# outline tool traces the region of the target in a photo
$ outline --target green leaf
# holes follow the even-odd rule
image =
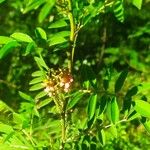
[[[64,37],[56,35],[52,35],[54,36],[50,37],[49,42],[49,46],[51,46],[64,43],[64,42],[68,42],[67,41]]]
[[[108,98],[107,95],[103,95],[101,98],[100,102],[99,111],[99,115],[103,113],[104,112],[107,105]]]
[[[29,82],[30,85],[39,83],[44,81],[45,77],[44,79],[43,76],[39,76],[41,77],[35,78]]]
[[[0,45],[3,44],[8,44],[6,43],[10,42],[15,40],[11,38],[6,36],[0,36]]]
[[[121,22],[125,21],[124,20],[124,11],[123,0],[116,0],[114,3],[113,10],[114,8],[114,13],[117,19]]]
[[[127,110],[129,111],[131,107],[132,97],[133,96],[137,94],[138,90],[138,86],[135,86],[133,87],[127,91],[127,92],[124,98],[123,105],[123,112]]]
[[[116,124],[119,120],[119,108],[117,102],[116,97],[113,97],[111,101],[108,103],[107,108],[107,114],[110,121],[114,124]]]
[[[27,6],[26,7],[23,11],[23,13],[26,13],[34,9],[36,9],[44,3],[45,3],[46,0],[35,0]]]
[[[49,69],[41,55],[39,56],[41,57],[34,57],[35,60],[40,69],[43,67],[44,68],[47,70],[49,70]]]
[[[138,114],[135,110],[129,114],[127,120],[129,121],[133,120],[137,118],[140,118],[141,117],[139,113]]]
[[[41,101],[40,102],[37,106],[37,109],[39,109],[49,104],[52,100],[53,99],[49,98]]]
[[[32,52],[34,49],[35,51],[36,44],[33,42],[29,42],[31,43],[28,43],[26,48],[24,56],[26,56]]]
[[[41,70],[42,71],[36,71],[32,73],[32,77],[34,77],[45,76],[45,72]]]
[[[115,84],[115,93],[118,93],[121,89],[123,85],[128,74],[128,70],[126,70],[122,72],[117,80]]]
[[[51,24],[48,28],[51,28],[49,29],[54,28],[59,28],[64,27],[68,25],[64,19],[61,19]]]
[[[150,133],[150,120],[145,119],[147,118],[143,118],[142,117],[141,122],[145,128],[148,133]]]
[[[10,133],[14,131],[12,127],[13,126],[10,126],[1,122],[0,123],[0,132],[9,134]]]
[[[88,117],[90,121],[93,117],[95,113],[97,101],[97,94],[92,94],[89,99],[88,108]]]
[[[0,0],[0,3],[4,2],[6,0]]]
[[[35,31],[37,36],[38,37],[42,39],[47,40],[47,36],[46,33],[42,28],[38,27],[37,27]]]
[[[12,51],[12,49],[20,45],[16,42],[18,41],[11,41],[9,42],[0,49],[0,59],[4,58],[6,55]]]
[[[55,4],[55,0],[51,0],[49,3],[47,0],[47,2],[42,8],[39,14],[38,19],[38,20],[41,24],[48,15]]]
[[[32,86],[31,85],[30,91],[34,91],[39,90],[44,88],[44,85],[40,83],[36,84]]]
[[[47,92],[43,91],[39,93],[35,96],[35,99],[39,99],[47,95]]]
[[[143,0],[132,0],[132,4],[138,8],[140,10],[141,9]]]
[[[106,142],[106,139],[105,132],[102,128],[102,130],[98,131],[98,139],[101,145],[104,146]]]
[[[136,100],[134,104],[135,104],[134,108],[141,116],[150,118],[150,104],[148,102],[141,100]]]
[[[15,39],[16,39],[16,40],[21,42],[25,42],[30,43],[28,42],[33,42],[32,38],[28,35],[24,33],[18,32],[14,33],[10,36]]]
[[[31,96],[26,94],[26,93],[19,91],[19,95],[25,100],[32,102],[34,102],[34,100]]]
[[[71,97],[69,102],[67,106],[67,109],[70,109],[76,105],[79,101],[80,99],[81,101],[82,96],[83,98],[84,93],[78,92],[74,94],[73,97]]]

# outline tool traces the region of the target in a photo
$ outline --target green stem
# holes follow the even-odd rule
[[[59,149],[64,150],[66,141],[66,103],[64,100],[63,107],[61,115],[61,119],[62,133],[62,137],[61,148]]]

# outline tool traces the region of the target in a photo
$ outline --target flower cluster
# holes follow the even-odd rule
[[[59,69],[57,70],[51,70],[51,71],[47,77],[47,78],[44,82],[43,80],[43,84],[45,87],[44,91],[47,93],[48,93],[49,97],[55,96],[57,94],[65,92],[69,92],[71,85],[73,81],[73,79],[72,75],[69,73],[70,72],[64,69],[62,70],[63,69]]]

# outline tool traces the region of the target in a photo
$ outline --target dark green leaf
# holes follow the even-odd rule
[[[24,56],[26,56],[32,52],[34,49],[35,51],[36,44],[33,42],[29,42],[31,43],[28,43],[26,48]]]
[[[105,132],[102,128],[102,130],[98,131],[98,138],[101,145],[104,146],[106,142]]]
[[[82,96],[83,98],[84,93],[78,92],[74,94],[73,97],[72,96],[67,106],[67,109],[70,109],[76,105],[79,101],[80,99],[81,101]]]
[[[115,84],[115,93],[118,93],[121,89],[123,85],[128,74],[128,70],[126,70],[122,72],[117,80]]]

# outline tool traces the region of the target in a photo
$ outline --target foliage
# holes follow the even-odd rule
[[[0,148],[9,150],[18,149],[27,149],[31,150],[37,149],[41,150],[46,149],[82,149],[128,149],[132,148],[136,145],[136,149],[140,149],[150,144],[150,140],[143,141],[139,144],[139,140],[145,139],[149,136],[150,130],[150,108],[149,93],[150,89],[149,78],[149,74],[150,56],[148,55],[149,41],[149,22],[146,22],[150,15],[138,16],[143,23],[140,27],[135,25],[138,19],[133,20],[137,13],[147,11],[147,1],[137,0],[130,1],[116,0],[108,1],[104,0],[100,1],[94,0],[79,1],[63,0],[38,0],[11,1],[1,0],[0,4],[3,22],[0,26],[5,30],[0,31],[0,65],[2,64],[0,84],[1,93],[0,110]],[[8,8],[9,14],[7,17],[5,8]],[[138,141],[136,138],[135,132],[138,132]],[[135,141],[131,142],[131,135]],[[135,131],[135,128],[143,128]],[[140,41],[140,45],[135,45]]]

